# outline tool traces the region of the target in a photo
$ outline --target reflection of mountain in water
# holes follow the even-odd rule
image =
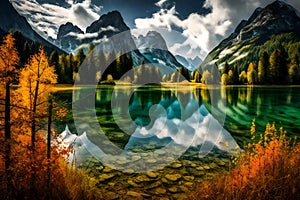
[[[214,148],[224,151],[233,151],[238,146],[227,130],[226,131],[215,117],[207,110],[205,104],[198,100],[202,91],[176,90],[175,93],[168,89],[158,87],[154,88],[133,88],[131,92],[129,89],[125,90],[109,88],[99,88],[95,96],[97,109],[102,110],[97,113],[102,120],[103,115],[107,115],[106,121],[112,121],[111,118],[114,118],[114,122],[120,127],[118,128],[129,134],[130,138],[125,142],[123,150],[117,153],[113,152],[112,154],[117,155],[126,152],[140,153],[141,152],[153,152],[158,149],[162,149],[167,145],[176,146],[180,146],[185,150],[190,147],[195,147],[204,155]],[[97,139],[97,134],[94,134],[89,125],[83,126],[86,133],[80,136],[76,136],[71,134],[64,136],[64,141],[70,142],[75,141],[75,154],[82,157],[87,156],[87,152],[93,152],[93,155],[106,156],[112,153],[104,149],[100,149],[104,146]],[[108,138],[116,139],[118,136],[120,141],[124,141],[124,137],[129,137],[120,131],[112,130],[113,126],[105,127],[105,122],[102,121],[102,129],[107,131]],[[87,119],[83,119],[82,123],[88,124]],[[199,99],[209,99],[211,96],[207,96]],[[67,130],[62,134],[66,135]],[[84,94],[88,95],[85,90]]]

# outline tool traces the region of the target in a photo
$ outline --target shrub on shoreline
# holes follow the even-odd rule
[[[191,199],[211,199],[215,200],[222,199],[238,200],[243,199],[300,199],[300,144],[286,138],[286,132],[284,132],[282,128],[276,129],[275,124],[266,126],[266,131],[257,138],[256,137],[255,123],[253,122],[251,129],[252,140],[242,153],[240,157],[235,159],[232,161],[235,166],[228,174],[202,183],[191,196]]]

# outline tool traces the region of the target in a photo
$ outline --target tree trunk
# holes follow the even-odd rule
[[[6,95],[5,98],[5,169],[6,175],[7,181],[6,179],[7,187],[7,195],[9,196],[11,195],[13,184],[12,186],[11,173],[10,167],[11,161],[10,157],[11,151],[11,129],[10,118],[11,120],[10,111],[10,84],[8,81],[5,86]]]
[[[37,81],[35,91],[33,103],[32,115],[31,122],[31,145],[32,151],[31,166],[33,166],[34,166],[35,156],[35,147],[36,129],[36,115],[37,103],[39,87],[39,81]],[[32,174],[30,186],[30,192],[33,197],[35,194],[35,185],[36,173],[36,169],[33,167],[32,168]],[[39,74],[39,71],[38,72]]]
[[[47,171],[47,187],[48,189],[47,196],[48,194],[47,199],[50,199],[51,190],[50,186],[51,178],[51,165],[50,167],[51,161],[50,163],[51,155],[51,131],[52,117],[53,101],[51,96],[49,100],[48,117],[48,125],[47,142],[47,158],[48,162]]]

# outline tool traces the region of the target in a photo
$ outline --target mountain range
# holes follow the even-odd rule
[[[122,38],[113,37],[119,41],[114,41],[111,48],[103,47],[106,54],[110,52],[109,51],[117,49],[133,49],[131,55],[136,66],[140,65],[143,61],[146,63],[160,63],[176,69],[182,66],[168,50],[165,40],[158,32],[152,31],[145,36],[140,35],[137,39],[131,35],[130,28],[126,25],[122,16],[118,11],[113,11],[103,15],[89,26],[83,32],[81,29],[69,22],[59,27],[57,39],[55,43],[63,49],[69,52],[75,52],[81,48],[87,48],[91,44],[96,45],[117,34],[122,33]]]
[[[162,35],[155,31],[151,31],[146,34],[135,37],[131,34],[130,29],[126,24],[119,11],[112,11],[103,15],[84,30],[69,22],[60,26],[58,32],[56,39],[48,39],[49,41],[42,37],[33,30],[24,17],[20,16],[8,0],[4,0],[0,2],[0,15],[1,19],[0,26],[0,35],[2,36],[10,31],[20,31],[26,39],[43,45],[50,50],[56,50],[60,52],[75,52],[81,48],[86,49],[92,44],[96,45],[119,33],[123,33],[122,37],[113,42],[109,47],[105,47],[105,53],[109,53],[111,50],[129,48],[134,50],[130,52],[134,65],[139,66],[142,62],[149,63],[158,63],[166,65],[174,69],[178,69],[182,66],[192,71],[198,68],[202,61],[198,56],[193,59],[184,57],[179,55],[174,56],[169,50]],[[259,57],[263,50],[271,52],[277,46],[268,44],[276,38],[283,34],[289,34],[287,39],[284,35],[281,43],[300,41],[300,23],[299,12],[294,8],[288,4],[281,1],[276,1],[263,8],[257,8],[249,18],[248,20],[242,20],[233,32],[210,52],[201,64],[206,68],[216,63],[221,69],[226,61],[231,65],[238,64],[240,69],[246,69],[249,62],[258,61]]]

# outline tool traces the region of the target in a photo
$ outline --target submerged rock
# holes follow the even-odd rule
[[[109,167],[105,167],[103,170],[104,173],[108,173],[113,171],[113,169]]]
[[[133,181],[134,180],[129,179],[127,182],[130,186],[135,187],[140,187],[142,186],[138,184]]]
[[[181,191],[187,193],[191,191],[186,187],[184,186],[179,186],[179,187]]]
[[[193,187],[194,185],[194,183],[192,182],[188,182],[184,183],[184,186],[189,187]]]
[[[219,166],[215,163],[211,163],[210,162],[209,167],[213,169],[218,167]]]
[[[138,199],[137,200],[141,199],[142,200],[143,198],[142,194],[139,193],[134,191],[129,191],[125,194],[128,196],[134,199]]]
[[[182,176],[181,174],[168,174],[164,177],[168,180],[171,181],[175,181],[179,180]]]
[[[155,194],[161,195],[166,194],[167,190],[166,192],[166,189],[162,188],[156,188],[154,191]]]
[[[181,193],[177,194],[175,194],[173,195],[174,199],[186,199],[189,197],[185,194]]]
[[[135,181],[138,183],[145,182],[153,181],[145,175],[141,175],[137,177],[136,177]]]
[[[211,168],[207,165],[205,165],[202,167],[206,170],[209,170]]]
[[[155,159],[149,159],[144,162],[148,163],[156,163],[158,161]]]
[[[163,184],[159,181],[155,181],[157,182],[152,183],[144,188],[148,190],[149,189],[151,189],[156,188],[162,185]]]
[[[146,175],[150,178],[154,178],[154,179],[158,177],[158,174],[154,172],[150,172],[152,171],[146,173]]]
[[[177,169],[182,167],[182,164],[180,163],[174,163],[169,166],[171,168]]]
[[[170,191],[172,193],[177,193],[178,192],[178,188],[174,186],[173,186],[169,188],[168,187],[168,191]]]
[[[113,192],[107,192],[104,196],[105,199],[110,200],[114,200],[119,199],[119,195]]]
[[[109,174],[101,174],[99,177],[99,181],[102,182],[109,180],[115,177],[117,174],[113,173]]]
[[[182,178],[186,181],[193,181],[195,179],[194,176],[185,176]]]

